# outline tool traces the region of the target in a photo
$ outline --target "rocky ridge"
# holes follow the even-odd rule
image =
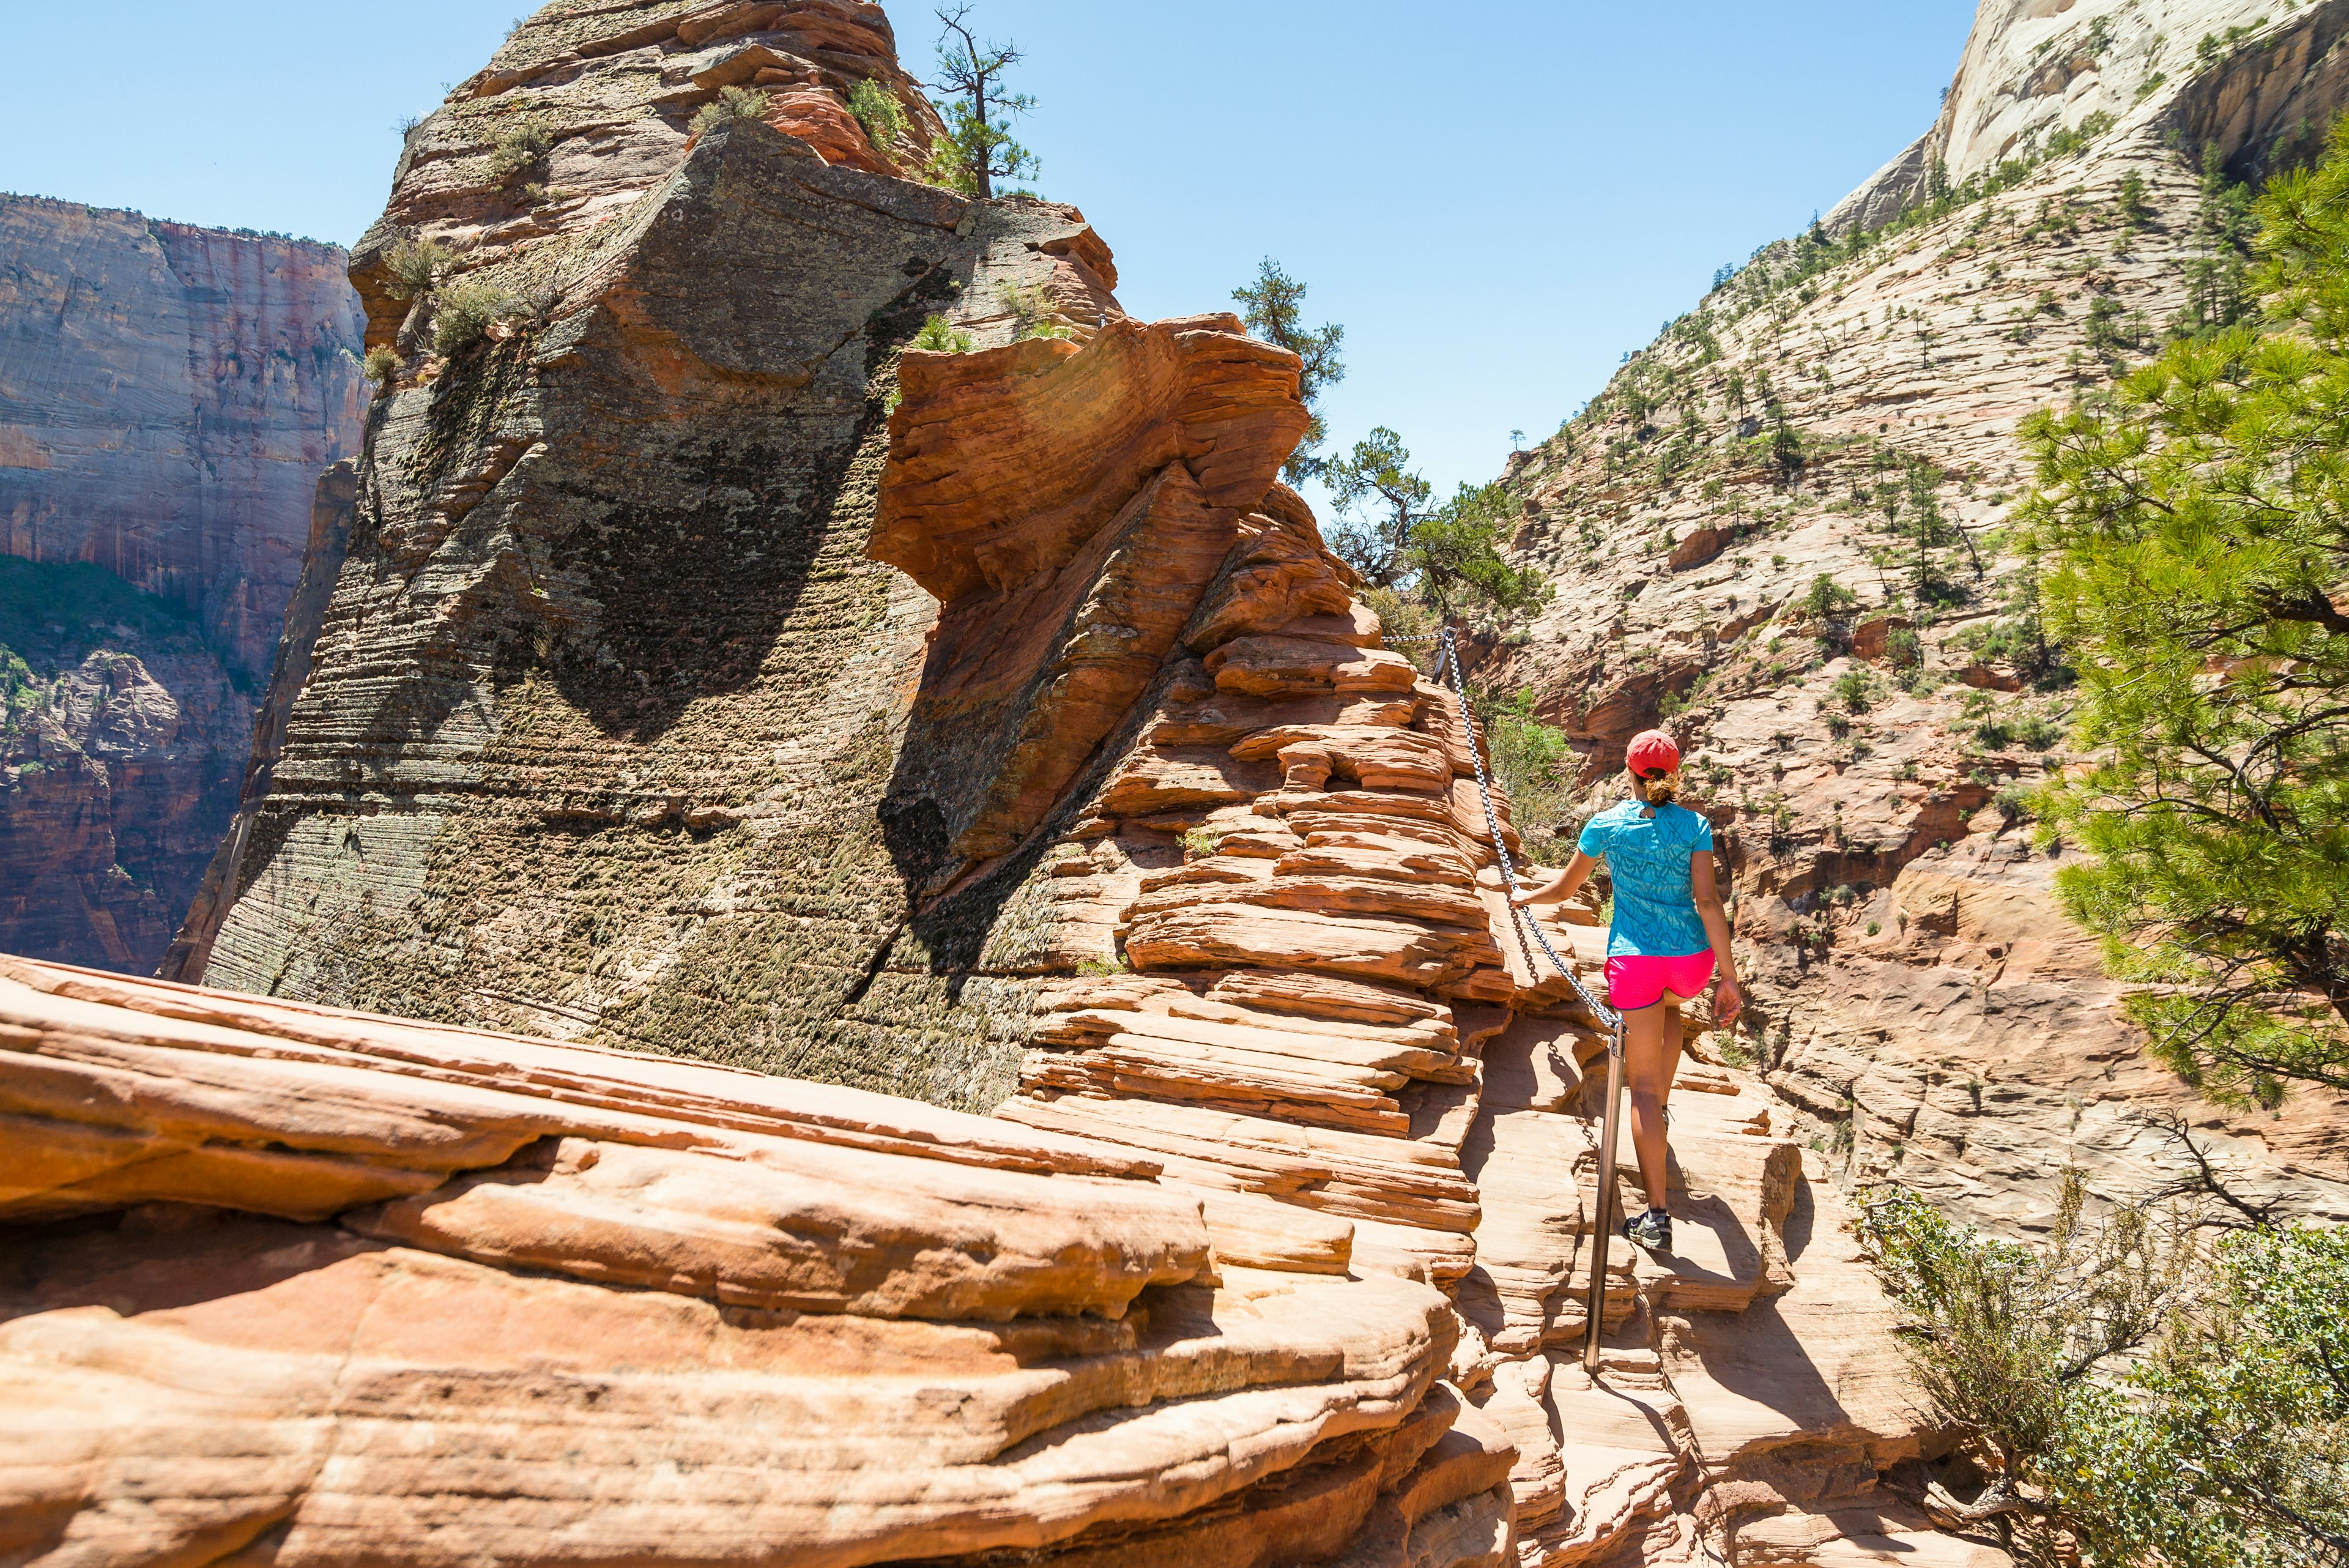
[[[1682,736],[1701,800],[1729,847],[1742,962],[1754,981],[1756,1034],[1739,1042],[1847,1182],[1897,1178],[1968,1220],[2026,1231],[2045,1220],[2058,1169],[2072,1163],[2116,1199],[2168,1191],[2192,1165],[2178,1140],[2184,1128],[2239,1189],[2324,1220],[2349,1214],[2349,1180],[2333,1104],[2303,1095],[2274,1115],[2228,1115],[2201,1103],[2143,1055],[2089,940],[2064,919],[2050,892],[2063,846],[2035,847],[2020,798],[2056,766],[2068,698],[2060,675],[2038,679],[2018,559],[2001,533],[2031,476],[2014,431],[2032,409],[2088,394],[2155,349],[2170,324],[2223,302],[2230,254],[2213,234],[2199,152],[2214,147],[2221,171],[2254,176],[2302,149],[2344,103],[2343,6],[2331,3],[2253,17],[2233,4],[1985,4],[1940,122],[1922,143],[1836,212],[1836,236],[1772,247],[1626,368],[1588,413],[1513,463],[1506,482],[1527,510],[1516,548],[1557,583],[1555,606],[1476,671],[1498,691],[1531,688],[1538,712],[1570,734],[1578,772],[1543,828],[1611,797],[1625,740],[1660,722]],[[1977,182],[1945,216],[1898,226],[1853,254],[1851,232],[1920,199],[1916,171],[1940,167],[1944,189]],[[1920,605],[1912,530],[1920,495],[1961,532],[1935,553],[1933,603]],[[1809,602],[1823,574],[1852,602]]]
[[[1126,1563],[1328,1560],[1375,1518],[1387,1543],[1361,1563],[1495,1563],[1508,1537],[1507,1450],[1439,1382],[1455,1331],[1442,1293],[1408,1279],[1220,1268],[1195,1200],[1158,1185],[1153,1161],[901,1100],[699,1064],[444,1028],[0,960],[0,1096],[14,1127],[0,1187],[0,1223],[50,1222],[13,1240],[0,1266],[0,1379],[11,1408],[0,1523],[44,1561],[445,1562],[881,1563]]]
[[[973,201],[892,174],[912,149],[829,144],[857,80],[880,81],[924,124],[876,7],[798,2],[545,9],[410,140],[387,220],[355,253],[375,341],[402,356],[357,472],[347,548],[203,961],[206,981],[300,1003],[157,990],[279,1038],[331,1015],[364,1083],[406,1067],[428,1035],[562,1106],[499,1109],[497,1138],[376,1134],[324,1148],[280,1116],[206,1125],[194,1171],[317,1153],[400,1176],[289,1213],[239,1189],[157,1191],[178,1155],[93,1171],[85,1207],[192,1199],[472,1263],[508,1278],[594,1286],[576,1312],[665,1310],[645,1287],[743,1311],[1034,1322],[1032,1341],[900,1339],[910,1382],[967,1353],[1064,1363],[1106,1342],[1126,1378],[1235,1340],[1268,1345],[1268,1370],[1165,1408],[1128,1380],[1121,1417],[1057,1404],[1066,1428],[1012,1424],[980,1389],[919,1420],[956,1421],[986,1521],[926,1541],[896,1530],[892,1453],[772,1460],[838,1532],[840,1560],[1422,1563],[1878,1561],[1995,1564],[1998,1553],[1933,1533],[1912,1501],[1941,1447],[1919,1423],[1843,1202],[1749,1078],[1718,1064],[1691,1069],[1678,1175],[1692,1220],[1679,1257],[1616,1261],[1602,1376],[1579,1372],[1576,1267],[1600,1181],[1582,1071],[1599,1043],[1561,979],[1536,972],[1501,899],[1493,839],[1454,701],[1394,651],[1278,470],[1304,428],[1294,361],[1219,315],[1140,324],[1117,309],[1111,253],[1072,208]],[[919,1125],[917,1152],[1039,1147],[1051,1182],[1123,1180],[1147,1214],[1074,1271],[1019,1277],[1070,1209],[1097,1234],[1125,1204],[1036,1198],[1033,1238],[950,1248],[1001,1265],[999,1294],[931,1274],[994,1156],[955,1155],[949,1178],[877,1171],[849,1208],[907,1189],[939,1200],[895,1233],[917,1264],[823,1296],[792,1285],[796,1195],[659,1166],[711,1149],[743,1136]],[[79,1280],[152,1249],[137,1210],[86,1220],[98,1262],[42,1253],[17,1323],[46,1335]],[[457,282],[513,303],[479,344],[435,343]],[[455,275],[408,302],[389,286],[395,245],[446,244]],[[347,1503],[319,1498],[267,1549],[325,1556]],[[903,1102],[717,1070],[689,1055],[999,1114],[982,1122]],[[1055,1490],[1108,1432],[1136,1487]],[[1357,1375],[1366,1393],[1257,1400],[1292,1353],[1323,1386]],[[696,111],[741,84],[770,93],[768,115],[693,132]],[[657,1453],[687,1413],[652,1389],[621,1403]],[[493,156],[523,116],[548,144],[527,187]],[[674,1363],[699,1382],[749,1355],[706,1334]],[[678,1496],[671,1480],[620,1469],[599,1497]],[[78,1147],[88,1116],[47,1109],[39,1148]],[[432,1466],[409,1466],[375,1495],[450,1495]],[[971,340],[959,354],[908,346],[933,314]],[[152,1094],[173,1104],[208,1070],[177,1056]],[[25,1217],[67,1211],[81,1176],[27,1195]],[[378,1552],[413,1552],[398,1510],[377,1508]],[[348,1019],[317,1004],[378,1006],[429,1023]],[[450,1528],[492,1531],[494,1511],[450,1503]],[[629,1535],[698,1561],[699,1534]],[[620,1137],[585,1100],[651,1116]],[[0,1085],[46,1081],[28,1044]],[[572,1363],[599,1390],[600,1330]],[[1593,927],[1553,934],[1590,966]],[[694,1492],[677,1510],[720,1519],[722,1497]],[[183,1117],[131,1114],[188,1143]],[[562,1042],[462,1033],[494,1023]]]

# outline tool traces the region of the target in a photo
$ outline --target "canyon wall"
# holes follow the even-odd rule
[[[1624,741],[1657,722],[1681,737],[1699,798],[1732,847],[1740,944],[1757,1005],[1744,1044],[1847,1181],[1899,1179],[1964,1218],[2025,1231],[2045,1222],[2058,1170],[2072,1163],[2113,1198],[2164,1192],[2192,1168],[2189,1135],[2241,1191],[2316,1218],[2349,1217],[2339,1106],[2304,1092],[2274,1113],[2220,1113],[2146,1057],[2090,939],[2064,919],[2051,894],[2067,846],[2035,845],[2022,798],[2064,759],[2060,735],[2074,696],[2061,671],[2038,671],[2018,598],[2023,567],[2005,530],[2033,475],[2015,431],[2029,411],[2090,393],[2153,352],[2231,262],[2204,222],[2203,146],[2228,170],[2254,174],[2318,142],[2339,104],[2348,5],[2270,6],[1984,1],[1961,73],[1926,148],[1952,187],[2014,161],[1997,191],[1847,254],[1850,226],[1890,219],[1924,193],[1887,172],[1837,210],[1836,253],[1800,240],[1773,247],[1631,361],[1587,412],[1512,464],[1506,482],[1526,509],[1516,549],[1555,581],[1556,602],[1477,671],[1503,691],[1525,687],[1573,741],[1577,774],[1547,830],[1615,795]],[[1964,532],[1939,551],[1937,603],[1919,604],[1909,469],[1922,462],[1937,511]],[[1847,607],[1809,602],[1821,574],[1855,598]],[[2047,152],[2056,129],[2091,132],[2084,144]]]
[[[0,722],[0,949],[145,973],[163,957],[233,808],[259,689],[268,679],[307,536],[313,488],[325,466],[357,448],[362,407],[357,303],[337,247],[202,229],[72,202],[0,197],[0,660],[17,659]]]
[[[322,469],[357,448],[366,391],[357,358],[361,323],[340,248],[312,242],[236,234],[66,202],[0,197],[0,553],[40,562],[89,561],[191,613],[226,669],[249,689],[266,680],[303,554],[312,490]]]

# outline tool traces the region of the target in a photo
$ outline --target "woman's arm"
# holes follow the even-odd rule
[[[1578,851],[1565,868],[1538,886],[1522,882],[1513,901],[1520,907],[1562,903],[1576,893],[1598,864],[1591,857]]]
[[[1726,1026],[1743,1008],[1742,993],[1736,975],[1730,928],[1716,883],[1713,851],[1705,849],[1691,852],[1691,881],[1695,904],[1717,961],[1719,975],[1715,999],[1715,1023]]]

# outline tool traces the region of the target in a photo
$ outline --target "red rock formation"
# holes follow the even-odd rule
[[[1237,318],[1222,315],[1143,326],[1120,318],[1079,344],[1035,338],[970,355],[908,353],[870,555],[900,566],[942,601],[905,748],[919,771],[902,771],[888,808],[897,821],[934,821],[948,859],[936,877],[1016,849],[1154,678],[1236,538],[1242,512],[1260,499],[1304,431],[1296,357],[1248,339]]]
[[[233,776],[249,733],[250,703],[202,639],[194,621],[93,566],[51,566],[0,558],[0,943],[12,950],[137,972],[154,967],[233,805]]]
[[[0,1532],[57,1540],[95,1561],[212,1560],[255,1549],[284,1563],[611,1561],[821,1564],[993,1561],[1009,1549],[1070,1564],[1279,1563],[1360,1551],[1359,1563],[1497,1565],[1508,1538],[1507,1449],[1439,1383],[1455,1331],[1440,1293],[1404,1279],[1257,1271],[1220,1254],[1195,1195],[1164,1185],[1149,1158],[852,1090],[0,960],[0,1099],[14,1129],[0,1164],[0,1222],[104,1215],[12,1247],[0,1273],[0,1375],[11,1413]]]

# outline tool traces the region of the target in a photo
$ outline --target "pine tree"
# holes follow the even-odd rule
[[[1290,277],[1273,258],[1263,257],[1256,283],[1233,290],[1232,298],[1244,306],[1243,318],[1255,337],[1297,354],[1302,362],[1299,393],[1310,416],[1307,433],[1283,471],[1292,485],[1322,474],[1330,461],[1318,453],[1329,432],[1319,405],[1319,393],[1344,379],[1346,368],[1340,355],[1344,335],[1343,326],[1327,323],[1311,331],[1303,327],[1300,306],[1309,286]]]
[[[2272,1105],[2292,1080],[2349,1089],[2349,512],[2341,496],[2349,471],[2349,126],[2317,169],[2278,178],[2257,204],[2262,262],[2250,282],[2274,330],[2232,326],[2179,342],[2117,384],[2110,400],[2033,417],[2025,429],[2041,484],[2024,511],[2049,627],[2067,647],[2085,687],[2077,738],[2098,760],[2085,776],[2062,779],[2044,798],[2043,825],[2093,852],[2058,875],[2058,893],[2070,914],[2103,937],[2113,972],[2147,985],[2126,1003],[2159,1058],[2217,1099]]]
[[[1506,617],[1535,609],[1549,597],[1549,585],[1537,569],[1512,567],[1503,555],[1520,511],[1500,484],[1460,485],[1454,496],[1436,504],[1432,484],[1410,468],[1411,454],[1390,427],[1377,427],[1346,456],[1328,461],[1322,473],[1339,502],[1339,520],[1331,545],[1374,588],[1403,588],[1446,621],[1477,611]]]
[[[943,28],[938,53],[940,81],[925,85],[952,99],[946,107],[947,137],[933,151],[929,174],[936,182],[981,199],[993,198],[996,180],[1033,178],[1040,166],[1037,158],[1011,137],[1009,116],[1034,109],[1033,96],[1005,92],[1001,78],[1023,57],[1014,45],[980,44],[967,24],[970,5],[936,12]]]

